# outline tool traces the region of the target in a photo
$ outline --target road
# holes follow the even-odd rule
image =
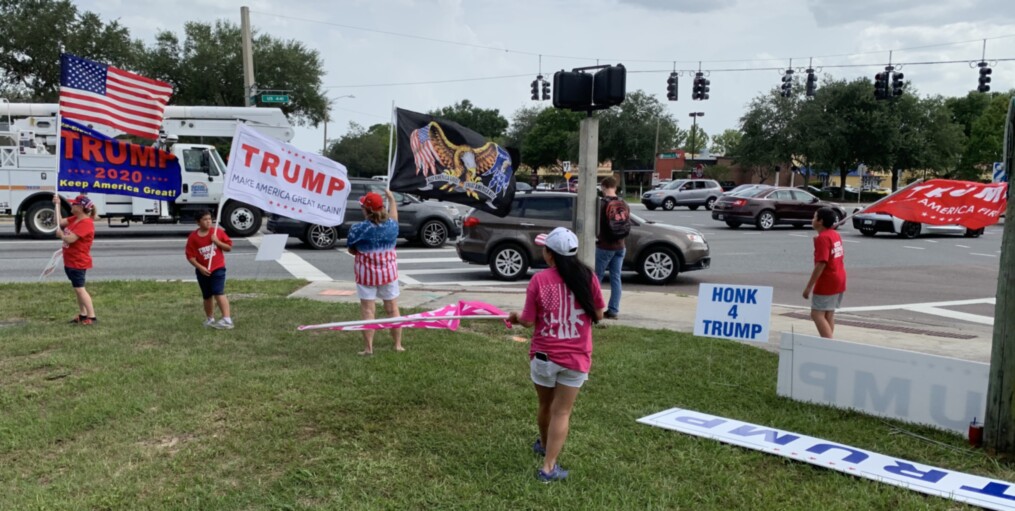
[[[990,328],[1000,252],[1002,225],[988,227],[980,239],[936,235],[907,241],[885,234],[867,239],[847,225],[841,232],[845,245],[849,287],[844,304],[845,309],[872,319],[889,319],[929,326],[969,323],[970,328]],[[636,204],[632,211],[649,220],[698,228],[710,243],[713,266],[708,270],[684,273],[668,286],[652,286],[640,282],[636,273],[624,274],[624,285],[627,290],[696,294],[699,283],[723,283],[774,286],[774,302],[805,307],[807,303],[800,294],[812,268],[812,230],[782,227],[765,232],[746,227],[733,230],[713,220],[707,210],[648,211]],[[111,228],[99,221],[93,253],[97,266],[89,273],[89,280],[123,279],[192,280],[193,270],[183,257],[183,247],[191,226],[158,226],[132,225],[128,228]],[[314,251],[291,239],[281,262],[254,262],[260,237],[238,240],[227,259],[230,278],[276,279],[291,278],[351,280],[353,258],[342,248],[326,251]],[[464,264],[458,259],[451,244],[441,249],[426,249],[401,243],[398,249],[402,284],[443,286],[524,286],[526,281],[509,283],[492,280],[487,267]],[[13,223],[3,220],[0,224],[0,282],[34,282],[53,251],[59,247],[57,240],[36,240],[13,236]],[[63,279],[59,273],[49,279]]]

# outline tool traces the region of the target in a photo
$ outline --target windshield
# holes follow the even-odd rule
[[[226,172],[226,166],[217,151],[218,150],[210,149],[212,163],[213,169],[209,171],[209,175],[215,176],[220,175],[224,175]]]
[[[667,189],[674,189],[678,188],[683,185],[686,181],[674,181],[669,183],[662,188]]]

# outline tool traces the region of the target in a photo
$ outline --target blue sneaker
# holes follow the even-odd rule
[[[537,438],[535,442],[532,447],[533,452],[541,456],[545,456],[546,452],[545,447],[541,444],[541,439]]]
[[[568,471],[563,469],[558,465],[555,464],[552,470],[548,474],[541,469],[537,470],[536,478],[545,483],[556,481],[560,481],[566,479],[569,473]]]

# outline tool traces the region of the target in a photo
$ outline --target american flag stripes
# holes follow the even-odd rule
[[[165,107],[173,93],[172,85],[69,54],[61,54],[60,111],[63,118],[76,120],[85,123],[102,125],[132,135],[149,139],[157,139],[164,115]]]
[[[355,279],[358,284],[368,286],[381,286],[397,280],[398,276],[397,265],[397,252],[392,248],[368,252],[362,251],[356,256],[354,265]]]

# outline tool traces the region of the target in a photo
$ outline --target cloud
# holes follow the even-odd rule
[[[715,0],[708,2],[697,0],[619,0],[619,3],[633,5],[655,10],[665,10],[689,13],[700,13],[721,10],[735,5],[737,0]]]
[[[1011,9],[1010,0],[955,0],[947,2],[931,3],[924,0],[896,0],[892,2],[884,2],[880,0],[807,0],[807,4],[819,27],[826,27],[856,23],[882,23],[895,26],[906,25],[937,25],[943,23],[968,22],[981,22],[987,19],[993,22],[1015,19],[1015,10]]]

